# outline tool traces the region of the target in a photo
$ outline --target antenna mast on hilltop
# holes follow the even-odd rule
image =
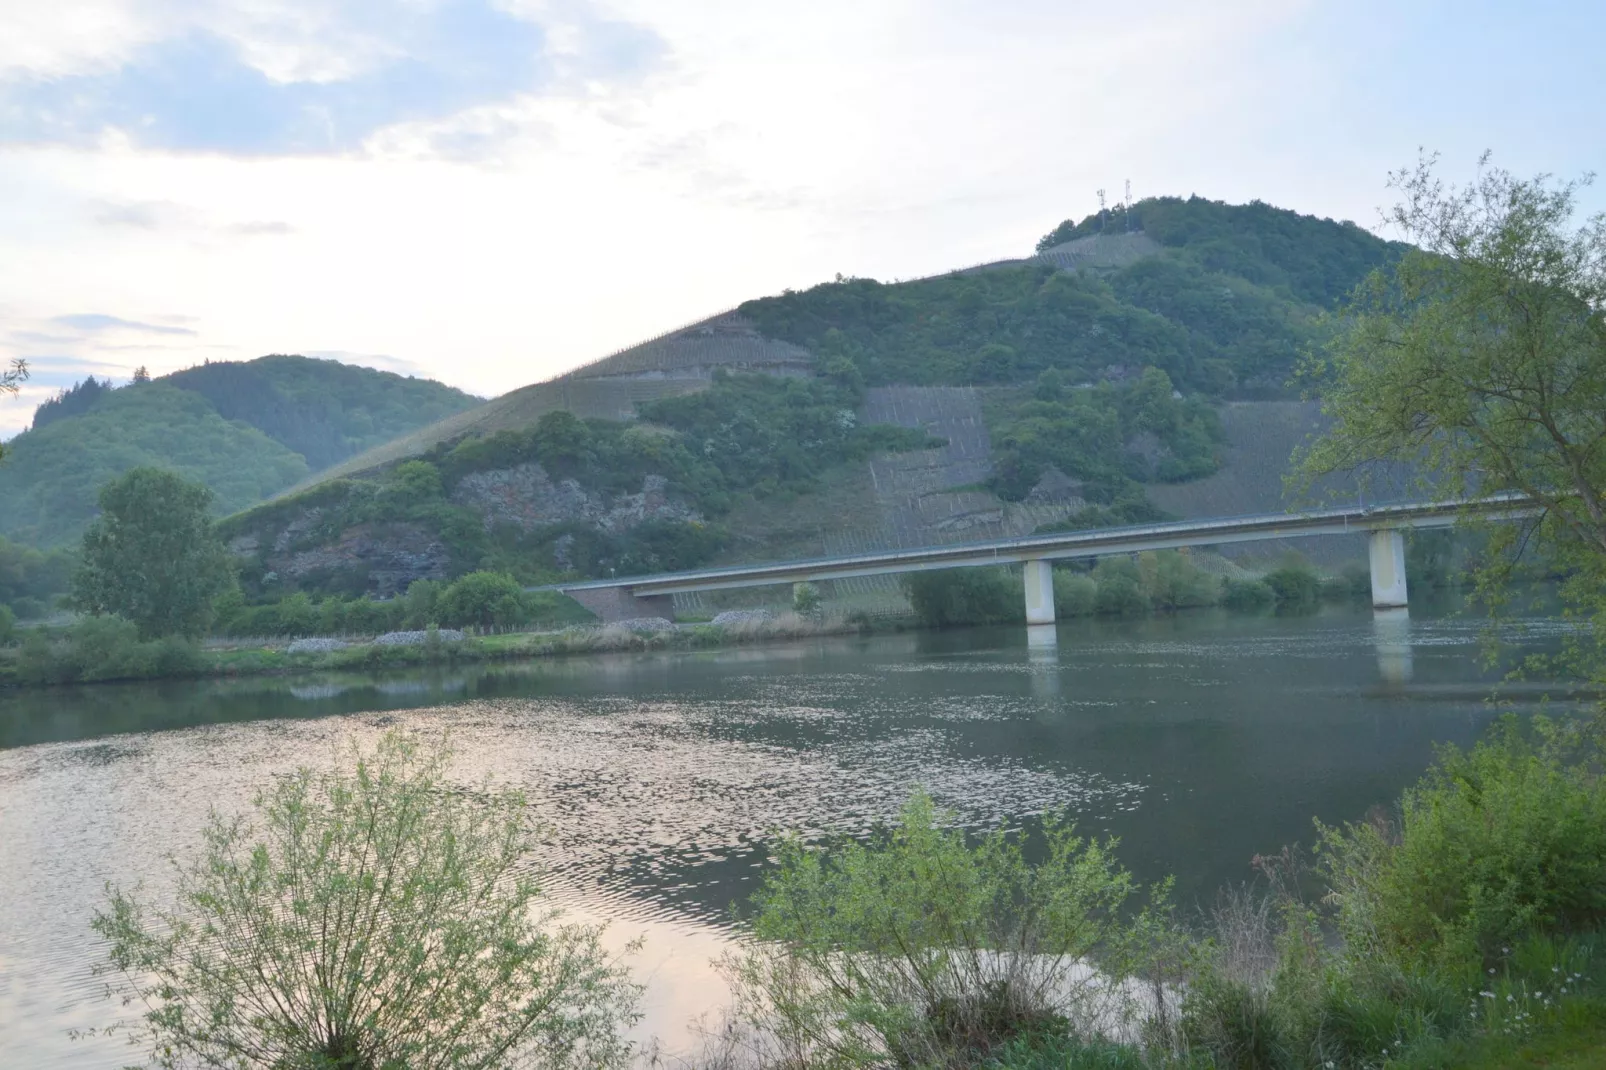
[[[1100,218],[1100,232],[1102,233],[1105,227],[1106,215],[1106,191],[1101,187],[1097,192],[1100,208],[1099,216]]]

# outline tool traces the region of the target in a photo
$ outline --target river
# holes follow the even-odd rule
[[[346,739],[372,740],[389,726],[452,734],[456,777],[520,785],[549,828],[540,857],[552,895],[577,917],[607,921],[614,946],[645,936],[634,964],[648,988],[642,1033],[683,1048],[692,1016],[718,1009],[724,992],[708,962],[728,944],[730,906],[750,894],[777,828],[819,835],[860,832],[893,815],[914,786],[923,785],[970,828],[1022,825],[1049,808],[1069,808],[1085,832],[1120,837],[1119,858],[1143,881],[1173,874],[1184,907],[1207,902],[1222,884],[1249,879],[1251,856],[1311,838],[1312,820],[1347,821],[1391,800],[1424,770],[1437,742],[1470,742],[1495,714],[1477,658],[1479,624],[1443,606],[1414,606],[1410,618],[1332,607],[1310,616],[1239,617],[1212,611],[1133,621],[1068,623],[1046,634],[1006,628],[807,641],[689,653],[621,655],[382,674],[107,686],[0,693],[0,1065],[37,1067],[111,1067],[132,1054],[107,1039],[69,1040],[66,1032],[115,1019],[89,970],[100,950],[87,925],[108,880],[158,896],[169,886],[164,854],[191,848],[210,807],[238,811],[276,772],[328,761]],[[1536,620],[1517,643],[1551,643],[1561,623]]]

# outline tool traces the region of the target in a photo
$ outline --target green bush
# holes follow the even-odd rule
[[[1264,581],[1272,590],[1278,605],[1294,608],[1310,607],[1317,604],[1321,597],[1321,580],[1313,569],[1303,563],[1290,563],[1265,574]]]
[[[58,639],[53,639],[42,629],[33,629],[26,637],[19,652],[16,671],[19,682],[33,684],[88,682],[197,675],[205,670],[205,660],[199,648],[192,642],[177,636],[141,641],[137,625],[118,617],[107,615],[81,617]]]
[[[1137,562],[1142,592],[1152,609],[1169,611],[1215,605],[1219,597],[1219,585],[1213,577],[1199,569],[1188,555],[1175,550],[1141,553]]]
[[[1053,573],[1053,587],[1055,600],[1056,616],[1061,619],[1090,616],[1096,611],[1097,585],[1090,576],[1067,569],[1055,569]]]
[[[1020,577],[1013,570],[1001,567],[972,567],[938,571],[922,571],[903,574],[902,582],[916,618],[926,627],[941,627],[1019,622],[1024,620],[1024,597]]]
[[[1277,599],[1276,593],[1270,585],[1262,581],[1232,578],[1228,577],[1223,580],[1220,598],[1220,604],[1231,610],[1243,612],[1266,608],[1274,604]]]
[[[0,603],[0,646],[8,645],[14,640],[16,618],[10,607]]]
[[[504,574],[481,571],[468,574],[454,581],[440,592],[436,606],[438,623],[450,627],[474,626],[482,628],[514,626],[523,623],[525,615],[522,587],[511,577]]]
[[[1045,820],[1043,843],[1030,862],[1019,837],[996,831],[972,844],[924,794],[914,795],[895,826],[863,844],[850,842],[823,854],[792,838],[779,846],[779,864],[757,895],[752,942],[725,962],[744,1018],[757,1033],[775,1038],[800,1065],[834,1067],[974,1065],[1020,1038],[1084,1033],[1126,1008],[1117,981],[1126,975],[1149,914],[1123,911],[1136,886],[1103,845],[1079,839],[1061,815]],[[1087,973],[1090,962],[1102,968],[1102,977]]]
[[[1136,564],[1126,557],[1100,558],[1092,574],[1097,587],[1095,607],[1100,615],[1132,615],[1147,612],[1151,606],[1143,590],[1142,577]]]
[[[1371,589],[1369,572],[1365,567],[1352,564],[1346,566],[1340,575],[1326,578],[1321,583],[1321,595],[1324,600],[1339,602],[1366,599],[1370,597]]]
[[[1407,964],[1491,961],[1523,936],[1578,932],[1606,924],[1606,783],[1576,731],[1537,717],[1531,735],[1509,716],[1489,738],[1468,751],[1445,747],[1424,780],[1404,794],[1399,824],[1372,822],[1321,829],[1320,847],[1346,939],[1358,949],[1370,946],[1387,959]]]

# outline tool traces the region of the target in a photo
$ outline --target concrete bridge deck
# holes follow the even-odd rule
[[[673,594],[952,568],[1024,563],[1028,623],[1044,623],[1054,620],[1049,562],[1157,550],[1322,535],[1370,535],[1374,604],[1380,608],[1406,604],[1403,530],[1450,527],[1472,514],[1489,520],[1509,520],[1534,515],[1539,507],[1523,496],[1503,495],[1469,500],[1328,508],[1303,512],[1178,521],[752,565],[733,566],[645,576],[567,583],[544,588],[562,590],[607,621],[654,615],[666,617]]]

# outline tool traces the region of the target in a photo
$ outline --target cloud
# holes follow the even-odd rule
[[[97,200],[90,203],[90,218],[97,226],[155,232],[225,235],[240,237],[281,236],[295,233],[297,227],[283,220],[251,220],[225,224],[212,223],[198,210],[169,201],[134,201],[120,202]]]
[[[50,323],[86,332],[96,332],[113,329],[134,330],[166,335],[196,335],[196,331],[191,328],[147,323],[99,313],[83,313],[53,317]]]
[[[295,226],[283,221],[273,220],[236,223],[223,228],[227,233],[244,236],[268,236],[287,235],[295,232]]]
[[[330,350],[309,350],[302,352],[303,356],[337,361],[341,363],[365,367],[406,376],[431,378],[431,374],[416,362],[386,354],[377,354]]]
[[[112,227],[125,227],[144,230],[159,230],[190,224],[194,213],[183,206],[164,201],[118,202],[99,201],[94,204],[93,221],[98,225]]]
[[[443,0],[437,3],[373,6],[283,5],[277,18],[242,27],[221,16],[177,28],[173,35],[136,46],[121,61],[64,75],[15,70],[0,86],[0,142],[98,145],[112,134],[140,148],[250,156],[339,154],[353,152],[378,130],[401,123],[440,120],[474,108],[552,87],[569,72],[594,78],[635,71],[658,54],[653,35],[627,24],[590,20],[582,33],[558,32],[549,56],[549,29],[482,0]],[[583,45],[582,63],[572,55],[576,40]]]

